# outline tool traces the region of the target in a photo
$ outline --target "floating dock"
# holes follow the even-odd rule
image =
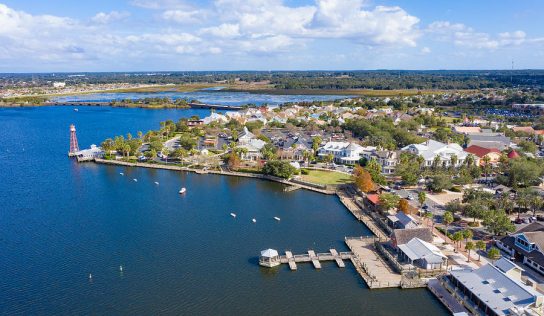
[[[326,261],[335,261],[339,268],[345,268],[345,264],[343,260],[352,260],[353,252],[339,252],[334,249],[330,249],[329,252],[321,253],[317,253],[313,250],[308,250],[306,254],[299,254],[295,255],[290,251],[285,251],[285,255],[281,255],[276,258],[280,263],[289,265],[290,270],[295,271],[297,270],[297,263],[307,263],[311,262],[315,269],[321,269],[321,262]]]

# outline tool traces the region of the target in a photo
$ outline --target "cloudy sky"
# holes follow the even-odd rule
[[[544,68],[544,1],[538,0],[226,0],[105,0],[82,1],[61,0],[0,0],[0,72],[69,71],[248,70],[369,69],[508,69],[513,58],[517,69]]]

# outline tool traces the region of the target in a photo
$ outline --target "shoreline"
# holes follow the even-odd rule
[[[96,158],[92,162],[100,164],[124,166],[129,167],[138,167],[154,169],[159,169],[177,171],[183,171],[190,172],[202,175],[205,174],[209,174],[229,176],[250,178],[266,180],[304,189],[315,192],[328,195],[332,195],[336,194],[337,190],[328,190],[315,187],[294,181],[267,175],[250,173],[228,171],[208,170],[203,170],[185,167],[145,163],[136,162],[135,163],[113,160],[109,160]]]

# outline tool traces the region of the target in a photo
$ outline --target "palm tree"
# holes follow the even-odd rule
[[[477,249],[481,251],[486,249],[486,243],[482,240],[478,240],[475,245]],[[481,254],[479,251],[478,256],[478,260],[479,262],[481,258]]]
[[[473,234],[472,230],[468,229],[467,229],[462,232],[464,239],[465,237],[465,242],[468,242],[468,239],[472,239],[473,235]]]
[[[426,193],[424,191],[420,191],[419,193],[418,191],[418,202],[420,203],[420,207],[422,207],[425,202],[426,198]]]
[[[468,252],[467,257],[467,262],[470,262],[470,254],[471,250],[474,250],[475,248],[474,242],[470,241],[465,244],[465,250]]]
[[[495,260],[496,260],[500,258],[501,256],[500,250],[497,248],[493,247],[488,251],[487,255],[489,259],[490,258],[493,262],[494,264]]]
[[[443,216],[443,222],[446,226],[446,237],[448,233],[448,225],[452,223],[454,219],[452,213],[448,211],[446,211]]]
[[[460,231],[458,231],[453,234],[452,239],[456,244],[457,249],[458,248],[463,238],[463,233]]]
[[[490,160],[489,156],[485,155],[482,159],[483,163],[482,168],[484,172],[485,176],[486,184],[488,181],[488,175],[490,171]]]
[[[434,227],[434,223],[433,218],[434,217],[432,212],[426,212],[424,216],[430,221],[433,227]]]
[[[458,159],[457,155],[453,154],[450,157],[451,166],[454,168],[456,167],[458,160]]]

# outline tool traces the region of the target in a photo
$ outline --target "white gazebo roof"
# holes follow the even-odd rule
[[[273,249],[267,249],[262,251],[261,252],[261,257],[265,257],[270,258],[275,257],[279,255],[277,251]]]

